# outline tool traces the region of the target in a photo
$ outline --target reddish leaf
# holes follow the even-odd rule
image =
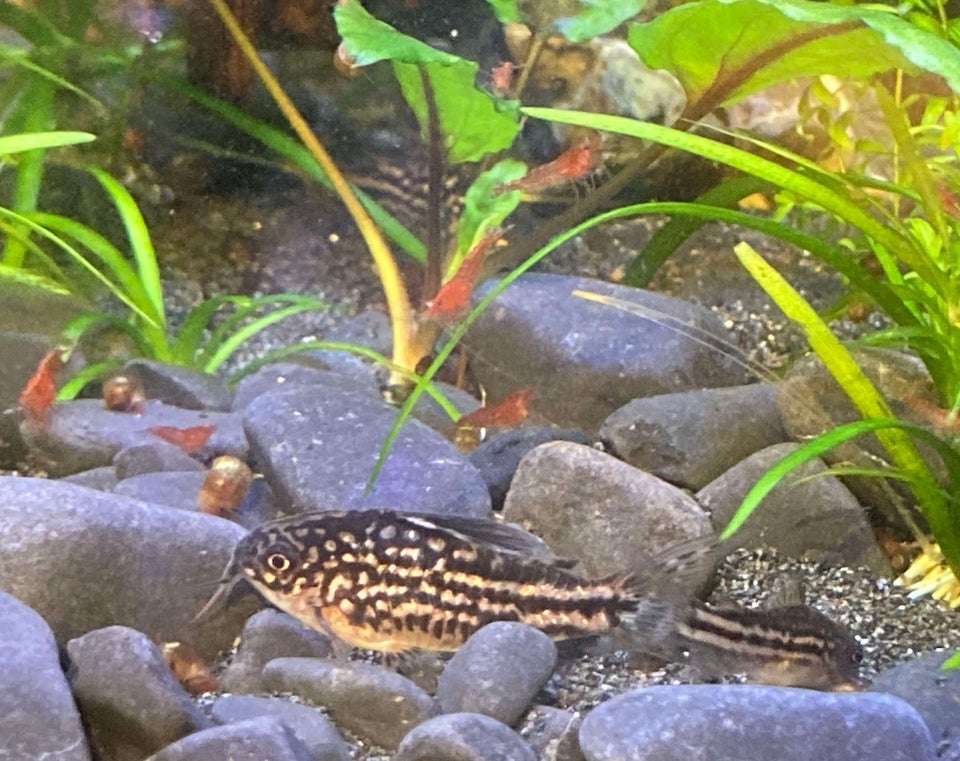
[[[216,429],[216,425],[200,425],[187,428],[181,428],[163,425],[153,425],[148,430],[152,433],[182,449],[188,453],[194,453],[202,448]]]
[[[596,167],[599,161],[598,152],[600,145],[600,135],[593,133],[565,151],[553,161],[533,168],[523,177],[499,186],[499,192],[518,190],[525,192],[540,191],[568,182],[579,179],[591,173]]]
[[[55,375],[63,366],[60,350],[54,349],[46,354],[40,361],[36,369],[19,395],[19,403],[28,421],[39,423],[45,423],[56,394]]]
[[[466,311],[482,265],[488,251],[503,235],[501,228],[496,228],[484,236],[468,253],[453,276],[443,284],[435,296],[424,304],[423,317],[445,323],[453,322]]]
[[[529,405],[533,392],[533,388],[525,388],[508,395],[495,404],[481,408],[461,417],[456,424],[458,428],[471,427],[513,427],[526,419],[529,413]]]

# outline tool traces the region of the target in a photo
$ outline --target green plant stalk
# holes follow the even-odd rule
[[[21,214],[36,211],[45,158],[45,149],[36,149],[23,152],[20,157],[10,207],[14,211]],[[22,112],[21,131],[29,133],[41,132],[53,126],[53,102],[56,87],[51,81],[34,75],[29,91],[22,96],[17,108]],[[2,260],[4,264],[14,267],[21,267],[24,263],[26,249],[16,237],[8,237],[4,247]]]
[[[303,143],[311,152],[329,178],[335,190],[357,225],[372,255],[385,296],[391,320],[393,339],[393,361],[395,365],[412,370],[429,349],[432,342],[418,335],[417,322],[398,268],[390,250],[379,231],[354,194],[345,178],[271,72],[266,67],[223,0],[210,0],[233,38]]]
[[[803,327],[812,348],[862,415],[869,420],[889,420],[893,416],[885,401],[846,349],[817,314],[780,274],[764,261],[762,257],[745,242],[735,246],[735,253],[742,264],[784,313]],[[881,427],[875,433],[896,467],[910,476],[910,483],[918,504],[938,541],[951,568],[960,569],[960,524],[952,521],[947,503],[934,476],[909,437],[903,430]]]

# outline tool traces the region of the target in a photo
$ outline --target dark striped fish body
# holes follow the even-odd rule
[[[843,627],[815,609],[802,605],[765,609],[716,608],[695,605],[675,624],[680,647],[689,651],[691,664],[700,671],[715,675],[726,673],[746,673],[752,680],[769,684],[835,690],[857,689],[863,685],[858,673],[863,653],[859,642]]]
[[[439,518],[381,510],[309,513],[266,524],[247,535],[237,546],[218,593],[205,608],[206,612],[224,596],[237,578],[245,578],[270,602],[311,626],[331,634],[353,646],[388,652],[412,649],[457,650],[477,629],[493,621],[517,621],[536,627],[557,640],[599,634],[619,625],[622,618],[636,607],[643,584],[629,573],[594,581],[579,577],[555,559],[532,556],[529,552],[540,543],[531,536],[499,523],[456,518]]]

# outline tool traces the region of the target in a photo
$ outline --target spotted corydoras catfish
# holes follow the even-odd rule
[[[251,532],[238,543],[217,592],[196,618],[205,618],[226,602],[235,583],[246,579],[271,603],[307,624],[353,646],[389,653],[414,649],[456,651],[476,630],[493,621],[521,621],[559,640],[591,636],[622,627],[636,647],[671,659],[684,649],[690,651],[693,665],[706,673],[745,672],[758,681],[831,690],[857,684],[860,645],[841,627],[807,606],[767,610],[713,609],[689,601],[689,591],[698,587],[715,567],[715,542],[711,536],[680,543],[651,558],[643,568],[596,580],[586,579],[570,571],[564,560],[536,555],[545,548],[536,538],[511,526],[493,521],[399,513],[385,510],[316,512],[274,521]]]
[[[494,521],[397,513],[386,509],[309,513],[269,523],[251,532],[238,543],[217,592],[196,618],[205,617],[224,602],[236,581],[247,579],[267,600],[313,628],[329,633],[353,646],[386,652],[414,649],[449,651],[458,649],[477,629],[492,621],[518,621],[535,627],[557,640],[601,634],[629,619],[655,579],[670,578],[693,590],[713,571],[714,540],[710,537],[677,545],[667,556],[652,563],[657,573],[621,573],[593,581],[577,575],[561,559],[535,556],[545,548],[533,535]]]

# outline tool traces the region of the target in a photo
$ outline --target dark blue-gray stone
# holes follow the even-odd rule
[[[67,681],[61,668],[57,646],[49,627],[38,614],[14,597],[0,590],[0,757],[6,761],[35,761],[40,758],[61,761],[90,761],[90,754],[81,720]]]
[[[493,401],[524,387],[536,388],[531,410],[560,427],[577,427],[594,434],[608,415],[631,399],[697,388],[736,385],[747,382],[745,371],[726,355],[688,337],[667,322],[678,323],[709,334],[722,336],[722,326],[709,310],[668,296],[582,277],[526,273],[510,285],[470,328],[465,339],[473,370]],[[571,295],[576,290],[598,293],[637,305],[642,312],[641,316]],[[477,298],[488,290],[480,288]]]
[[[216,699],[211,710],[212,719],[220,724],[235,723],[263,716],[277,719],[289,728],[293,733],[311,752],[313,761],[349,761],[349,749],[332,722],[317,709],[278,698],[230,695],[225,695]]]
[[[151,756],[148,761],[318,761],[312,752],[296,737],[295,733],[277,718],[261,717],[196,732],[170,745]]]
[[[268,662],[263,671],[264,686],[269,690],[293,693],[327,709],[337,725],[352,732],[365,741],[387,749],[394,749],[409,730],[437,713],[437,705],[429,695],[407,678],[381,667],[358,662],[331,661],[314,658],[281,658]]]
[[[468,712],[488,715],[508,725],[516,723],[551,676],[556,665],[557,649],[552,640],[541,631],[517,622],[495,622],[483,627],[468,639],[447,664],[439,677],[436,697],[444,713]]]
[[[205,461],[224,453],[247,460],[248,446],[242,429],[240,416],[233,413],[187,410],[148,400],[141,414],[108,411],[101,400],[83,399],[55,404],[51,409],[48,421],[42,428],[23,428],[26,441],[47,460],[49,472],[56,477],[110,464],[118,452],[127,447],[152,444],[161,439],[148,429],[157,425],[169,426],[183,429],[203,425],[215,426],[211,436],[195,456]]]
[[[792,688],[734,685],[653,686],[628,692],[598,706],[585,717],[580,733],[580,744],[587,761],[811,761],[934,761],[936,754],[930,734],[920,715],[908,704],[893,696],[868,693],[828,693]]]
[[[189,634],[191,644],[207,658],[230,646],[250,613],[262,604],[256,597],[226,609],[222,614],[194,628],[186,626],[209,598],[239,539],[246,533],[242,527],[217,517],[149,504],[59,481],[16,477],[0,478],[0,587],[28,604],[48,622],[59,645],[92,630],[116,624],[133,627],[157,642],[181,640]]]
[[[233,395],[225,380],[216,375],[176,365],[172,365],[153,360],[137,359],[127,362],[122,371],[135,376],[140,380],[147,398],[160,401],[166,404],[185,409],[226,411],[230,409]]]
[[[486,715],[471,713],[453,713],[440,716],[424,722],[410,731],[403,740],[393,757],[393,761],[536,761],[536,757],[528,744],[514,731],[502,723]]]
[[[752,453],[769,446],[788,440],[776,403],[777,393],[774,385],[760,383],[744,386],[696,390],[636,399],[615,411],[605,420],[600,430],[600,438],[609,445],[612,453],[638,468],[684,488],[699,489]]]
[[[405,511],[441,513],[485,518],[490,512],[490,497],[480,475],[456,448],[436,432],[414,419],[405,422],[370,493],[364,490],[377,458],[377,454],[397,414],[397,409],[365,393],[328,387],[312,386],[266,393],[254,400],[244,413],[244,424],[256,462],[281,504],[303,511],[337,508],[388,507]]]
[[[93,631],[68,642],[66,648],[70,663],[68,672],[73,692],[101,756],[109,758],[123,755],[134,747],[141,755],[148,755],[192,732],[208,727],[211,723],[175,678],[158,646],[142,633],[127,627],[114,626]]]

